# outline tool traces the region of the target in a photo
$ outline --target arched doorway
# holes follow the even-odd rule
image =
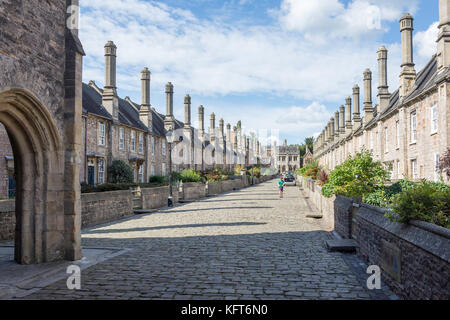
[[[16,216],[15,247],[14,258],[18,263],[27,264],[38,263],[64,259],[65,236],[64,217],[64,154],[61,140],[58,130],[50,113],[33,94],[23,89],[6,88],[0,92],[0,121],[6,128],[14,155],[14,165],[16,177],[16,199],[15,206]]]

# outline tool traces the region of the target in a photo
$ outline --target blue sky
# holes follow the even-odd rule
[[[373,100],[376,101],[377,72],[376,50],[383,44],[388,50],[388,81],[391,93],[397,88],[401,57],[399,25],[398,21],[404,12],[410,12],[414,17],[414,58],[418,72],[436,51],[438,0],[234,0],[225,1],[203,0],[182,1],[178,0],[155,1],[139,0],[81,0],[80,38],[87,54],[84,60],[83,81],[93,80],[103,87],[104,75],[103,45],[112,39],[118,47],[118,92],[121,97],[129,96],[136,102],[140,103],[140,71],[146,66],[152,71],[151,104],[162,114],[165,110],[164,84],[171,80],[175,87],[175,115],[183,121],[183,96],[188,93],[192,96],[192,118],[197,119],[197,107],[202,104],[208,119],[211,112],[233,125],[240,119],[247,130],[266,130],[279,133],[279,140],[288,139],[288,143],[300,143],[307,137],[319,133],[335,111],[351,93],[354,84],[362,85],[363,69],[370,68],[373,73]]]

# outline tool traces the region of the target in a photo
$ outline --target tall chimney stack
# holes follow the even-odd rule
[[[174,126],[173,105],[173,95],[174,91],[173,88],[174,88],[172,83],[168,82],[165,87],[166,99],[166,115],[164,121],[164,125],[166,130],[174,130]]]
[[[114,121],[118,121],[118,100],[116,82],[116,68],[117,48],[113,41],[109,41],[104,45],[105,65],[105,80],[104,91],[102,95],[102,104],[105,108],[112,116]]]
[[[353,101],[354,105],[353,116],[353,120],[355,124],[355,129],[356,129],[360,126],[361,122],[360,111],[360,89],[358,85],[355,85],[353,88]]]
[[[352,121],[351,116],[351,97],[347,97],[346,99],[345,114],[345,125],[346,133],[347,135],[351,133],[353,129]]]
[[[334,134],[332,133],[334,133],[336,129],[335,128],[335,124],[333,116],[331,119],[330,117],[330,139],[332,143],[335,139],[334,138]]]
[[[148,68],[146,66],[141,73],[141,106],[139,112],[139,118],[149,129],[151,133],[153,130],[152,114],[150,102],[150,80],[151,74]]]
[[[210,140],[211,142],[215,140],[215,114],[213,113],[211,113],[210,118]]]
[[[227,133],[226,136],[228,142],[231,142],[231,125],[229,122],[226,126]]]
[[[400,78],[399,98],[402,99],[410,93],[415,83],[416,76],[416,72],[414,68],[413,57],[413,40],[412,36],[413,28],[413,20],[412,16],[406,12],[400,20],[401,43],[402,49],[402,60]]]
[[[221,118],[219,121],[219,129],[221,137],[222,139],[224,136],[224,120]]]
[[[388,89],[387,78],[387,58],[388,50],[382,45],[377,52],[378,56],[378,71],[379,77],[378,75],[379,80],[378,93],[378,104],[380,113],[384,112],[388,108],[389,104],[390,96]]]
[[[339,115],[339,111],[337,111],[335,112],[334,121],[334,127],[335,129],[333,133],[337,140],[339,138],[340,132]]]
[[[367,124],[373,117],[374,109],[373,111],[372,98],[372,74],[370,70],[371,69],[366,69],[364,73],[364,123]]]
[[[184,99],[184,105],[185,117],[185,121],[184,126],[186,127],[190,127],[191,125],[191,97],[187,94]]]
[[[340,135],[344,136],[345,134],[345,108],[342,104],[339,108],[339,129]]]
[[[450,0],[439,0],[439,33],[437,43],[437,66],[438,72],[442,71],[445,68],[450,68]]]

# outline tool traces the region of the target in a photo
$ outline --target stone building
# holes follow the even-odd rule
[[[51,0],[47,1],[30,0],[26,1],[0,1],[0,112],[1,134],[0,175],[3,187],[5,180],[5,165],[11,169],[11,158],[4,158],[13,156],[16,186],[15,203],[16,213],[15,250],[14,257],[17,262],[25,264],[46,262],[64,259],[76,260],[81,258],[81,224],[79,168],[81,148],[81,134],[82,93],[81,80],[83,49],[79,40],[77,26],[71,24],[73,13],[68,8],[79,3],[75,0],[59,1]]]
[[[278,167],[280,173],[293,172],[300,168],[301,161],[300,154],[299,145],[287,145],[287,140],[285,139],[282,146],[277,147]]]
[[[308,147],[307,145],[305,153],[302,158],[302,166],[308,165],[312,160],[314,158],[313,154]]]
[[[439,156],[445,152],[450,144],[450,0],[439,0],[439,35],[437,41],[437,52],[420,72],[416,73],[413,60],[413,18],[407,13],[400,20],[402,59],[399,88],[390,94],[387,84],[387,49],[383,46],[378,49],[378,90],[376,104],[372,100],[372,72],[368,69],[364,71],[364,86],[363,109],[360,114],[360,89],[358,85],[353,86],[353,99],[348,96],[345,100],[345,107],[341,105],[314,143],[315,157],[321,165],[331,170],[347,158],[364,148],[372,151],[376,160],[380,160],[391,172],[391,179],[395,180],[407,177],[415,180],[423,178],[436,181],[440,179],[437,167]]]

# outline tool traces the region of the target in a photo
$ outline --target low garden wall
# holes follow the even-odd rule
[[[82,228],[87,227],[119,219],[128,216],[133,215],[133,196],[131,190],[120,190],[118,191],[113,191],[93,193],[85,193],[81,194],[82,219]]]
[[[396,294],[405,299],[435,299],[446,300],[450,299],[450,230],[436,225],[421,221],[412,221],[408,224],[393,222],[389,221],[384,215],[385,210],[362,203],[356,215],[355,237],[358,244],[357,253],[370,265],[379,265],[382,270],[382,278]]]
[[[163,187],[147,188],[141,188],[142,206],[143,209],[154,209],[164,207],[168,205],[169,190],[169,186],[161,186]],[[178,192],[177,188],[173,185],[172,192],[172,198],[174,204],[178,202]]]
[[[382,279],[398,296],[404,299],[437,299],[446,300],[450,299],[450,230],[436,225],[421,221],[412,221],[408,224],[389,221],[384,215],[386,210],[366,204],[361,204],[347,197],[339,196],[331,198],[327,198],[322,195],[320,186],[316,185],[314,180],[298,177],[297,181],[301,183],[305,194],[312,202],[325,216],[325,212],[332,211],[334,220],[334,230],[343,238],[351,238],[355,240],[357,247],[357,255],[363,259],[368,265],[376,265],[380,267]]]
[[[207,194],[210,195],[214,195],[222,193],[222,182],[208,182],[207,185]]]
[[[205,184],[198,182],[189,182],[187,183],[183,183],[182,186],[183,200],[194,200],[205,197],[206,195],[206,191]]]
[[[14,238],[15,226],[15,200],[13,199],[11,200],[0,200],[0,240],[10,240]]]

